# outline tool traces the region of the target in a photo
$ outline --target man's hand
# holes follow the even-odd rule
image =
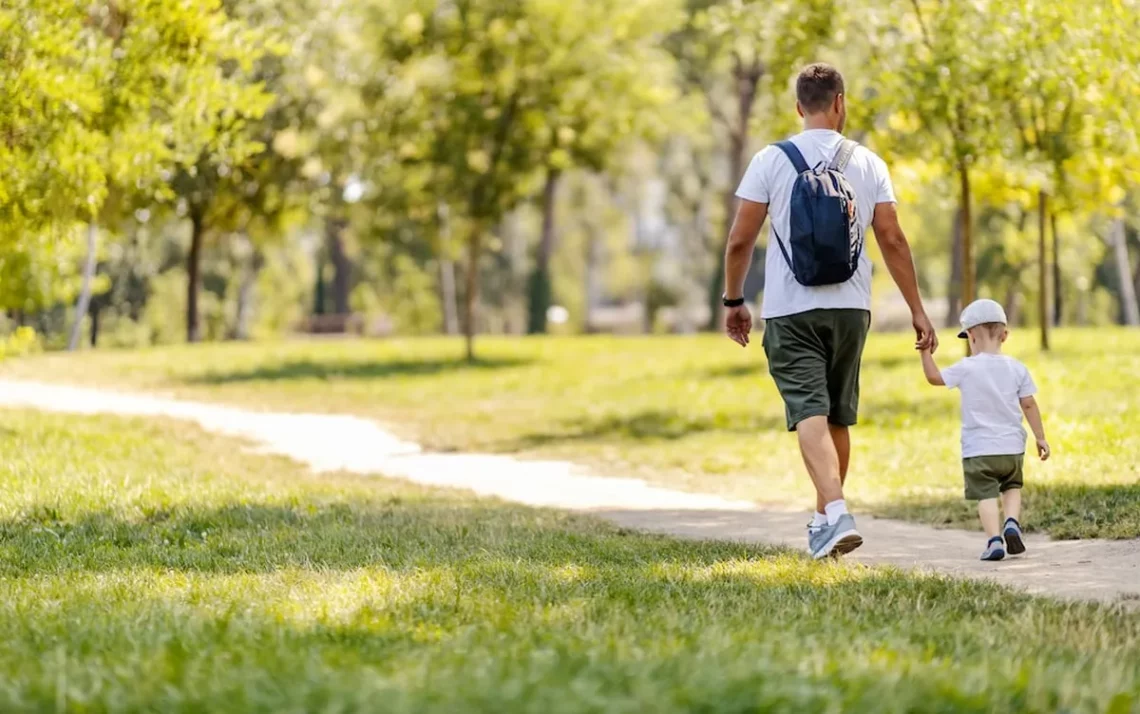
[[[938,347],[938,341],[937,334],[928,316],[924,313],[915,313],[912,319],[912,323],[916,334],[916,349],[922,351],[928,351],[932,354],[935,353]]]
[[[1041,461],[1047,461],[1051,455],[1051,451],[1049,445],[1045,439],[1038,439],[1036,442],[1039,457]]]
[[[727,308],[725,312],[725,331],[729,338],[746,348],[750,340],[750,333],[752,326],[752,320],[750,312],[746,305],[742,305],[737,307]]]

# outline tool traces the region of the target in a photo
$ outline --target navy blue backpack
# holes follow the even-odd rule
[[[856,196],[850,184],[842,173],[858,145],[855,141],[844,140],[830,166],[809,167],[797,147],[790,140],[775,143],[790,160],[798,174],[792,189],[790,208],[790,232],[786,247],[773,227],[773,233],[783,255],[797,282],[805,286],[821,286],[842,283],[850,279],[858,268],[864,242],[863,235],[856,218]]]

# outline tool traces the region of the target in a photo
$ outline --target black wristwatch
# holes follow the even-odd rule
[[[724,306],[729,308],[742,306],[746,302],[744,297],[733,299],[729,299],[726,295],[722,295],[722,302]]]

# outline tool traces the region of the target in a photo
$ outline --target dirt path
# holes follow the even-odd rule
[[[431,486],[455,487],[524,504],[592,512],[623,526],[681,537],[785,544],[801,549],[807,545],[804,526],[810,515],[794,510],[760,509],[752,503],[659,488],[639,480],[592,475],[570,462],[518,460],[509,456],[423,452],[416,444],[402,441],[373,422],[350,416],[259,412],[216,405],[90,389],[0,380],[0,406],[25,407],[58,412],[168,417],[192,421],[210,431],[248,439],[265,452],[288,456],[319,471],[341,470],[396,477]],[[1140,604],[1140,541],[1053,541],[1041,536],[1029,536],[1027,555],[994,564],[977,561],[981,538],[974,532],[935,529],[921,525],[863,516],[858,522],[867,544],[851,557],[862,563],[891,565],[988,580],[1052,596]]]

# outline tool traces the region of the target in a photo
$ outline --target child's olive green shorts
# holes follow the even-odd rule
[[[870,323],[870,312],[857,309],[820,309],[788,316],[770,319],[765,322],[763,344],[770,372],[784,401],[788,431],[794,431],[799,422],[814,416],[827,416],[829,423],[844,426],[854,425],[857,421],[861,359]]]
[[[1015,455],[992,455],[964,458],[963,465],[965,484],[965,499],[970,500],[984,500],[998,497],[1000,493],[1013,489],[1023,488],[1023,465],[1024,453]]]

